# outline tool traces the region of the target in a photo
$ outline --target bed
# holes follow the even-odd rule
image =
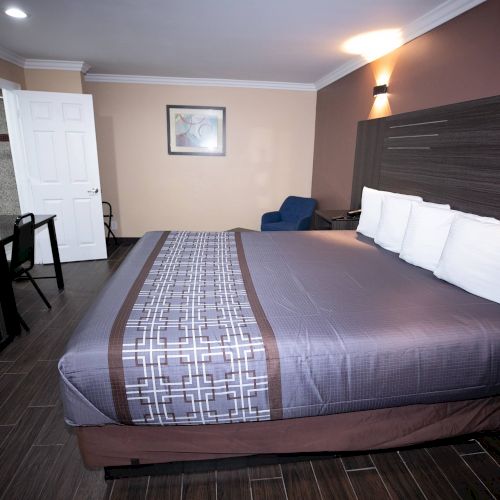
[[[409,264],[354,231],[318,231],[271,233],[200,233],[152,231],[141,238],[96,299],[75,332],[59,365],[66,423],[75,427],[82,456],[89,467],[110,467],[253,455],[352,451],[398,447],[466,434],[500,429],[500,305],[468,293],[434,277],[431,272]],[[500,218],[500,170],[498,161],[500,118],[500,96],[359,122],[352,192],[352,209],[359,208],[362,186],[422,196],[426,201],[451,204],[454,209]]]
[[[314,231],[275,233],[231,233],[151,232],[142,238],[106,286],[77,329],[59,365],[61,375],[66,421],[76,427],[85,463],[93,467],[199,459],[250,454],[356,450],[397,446],[500,427],[500,306],[437,279],[429,272],[408,264],[354,231]]]

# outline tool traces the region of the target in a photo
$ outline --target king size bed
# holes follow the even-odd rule
[[[141,463],[245,454],[382,448],[500,427],[500,306],[437,279],[430,272],[412,266],[352,230],[290,233],[220,233],[156,232],[145,234],[107,285],[76,331],[60,363],[66,420],[76,427],[85,460],[92,466],[125,465],[137,460]],[[217,434],[228,435],[217,444]]]
[[[406,262],[355,231],[334,231],[217,233],[172,231],[148,233],[142,237],[104,288],[76,330],[59,365],[66,422],[76,428],[82,456],[89,467],[120,466],[274,453],[337,452],[397,447],[464,434],[500,429],[500,304],[472,294],[435,277],[432,272]],[[487,133],[500,119],[500,98],[496,97],[366,122],[378,139],[370,142],[360,122],[353,186],[353,208],[358,208],[362,185],[424,196],[429,202],[450,202],[452,208],[500,217],[500,171],[498,167],[498,133]],[[454,160],[443,161],[456,135]],[[492,116],[470,125],[482,109]],[[425,126],[438,127],[437,133],[422,133]],[[464,129],[475,141],[464,141]],[[402,161],[402,147],[408,164]]]

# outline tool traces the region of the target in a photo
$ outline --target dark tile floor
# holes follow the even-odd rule
[[[17,283],[15,287],[20,311],[31,328],[30,335],[24,334],[0,353],[0,499],[39,499],[205,499],[257,500],[264,499],[369,499],[390,498],[397,499],[500,498],[500,433],[478,436],[473,440],[462,439],[450,444],[432,444],[415,448],[350,456],[316,458],[263,465],[248,463],[232,470],[218,463],[209,471],[105,481],[103,471],[88,471],[82,464],[74,435],[64,425],[58,391],[57,362],[74,327],[98,290],[117,267],[131,247],[124,245],[114,250],[108,261],[74,263],[63,266],[66,283],[65,293],[59,293],[52,279],[39,282],[54,307],[48,312],[29,283]],[[37,269],[38,274],[51,273],[50,267]]]

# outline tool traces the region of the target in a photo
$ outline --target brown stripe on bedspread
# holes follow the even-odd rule
[[[126,324],[139,293],[150,270],[165,242],[168,236],[169,232],[164,232],[159,239],[136,278],[129,291],[116,317],[111,330],[108,351],[108,358],[110,379],[112,392],[116,414],[119,422],[128,425],[133,425],[126,395],[125,381],[123,361],[123,341]]]
[[[265,314],[255,289],[251,276],[245,255],[240,233],[235,233],[235,237],[240,268],[247,295],[250,305],[263,339],[266,353],[266,357],[268,376],[268,389],[271,420],[283,419],[281,387],[281,375],[279,353],[275,336],[272,328]]]

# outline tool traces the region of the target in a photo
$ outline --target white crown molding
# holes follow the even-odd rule
[[[315,85],[311,83],[276,82],[272,81],[237,80],[225,79],[189,78],[166,77],[158,76],[128,75],[104,74],[91,74],[85,75],[85,81],[89,82],[108,83],[121,83],[144,84],[191,86],[208,86],[223,87],[244,88],[267,89],[298,91],[316,91]]]
[[[403,38],[403,44],[407,43],[425,33],[482,3],[487,0],[448,0],[402,28]],[[315,87],[319,90],[336,81],[367,64],[367,61],[361,57],[356,57],[335,69],[315,82]]]
[[[24,69],[36,69],[57,70],[76,71],[85,73],[91,67],[83,61],[73,61],[55,60],[33,59],[26,59],[24,63]]]
[[[16,65],[20,67],[24,67],[25,58],[6,48],[2,47],[0,47],[0,59],[2,59]]]
[[[168,77],[134,75],[86,74],[85,80],[89,82],[124,83],[195,86],[206,86],[286,90],[297,91],[314,91],[319,90],[349,74],[367,64],[366,60],[359,56],[356,56],[319,79],[313,83],[302,83],[242,80]],[[402,28],[403,38],[403,44],[408,42],[482,3],[487,0],[447,0],[419,18]],[[6,48],[0,47],[0,58],[26,69],[42,69],[79,71],[85,74],[90,69],[89,65],[82,61],[66,61],[31,59],[27,59]]]
[[[82,61],[71,61],[53,60],[35,59],[25,58],[14,52],[6,48],[0,46],[0,59],[2,59],[25,69],[39,69],[58,70],[77,71],[85,73],[90,69],[90,65]]]

